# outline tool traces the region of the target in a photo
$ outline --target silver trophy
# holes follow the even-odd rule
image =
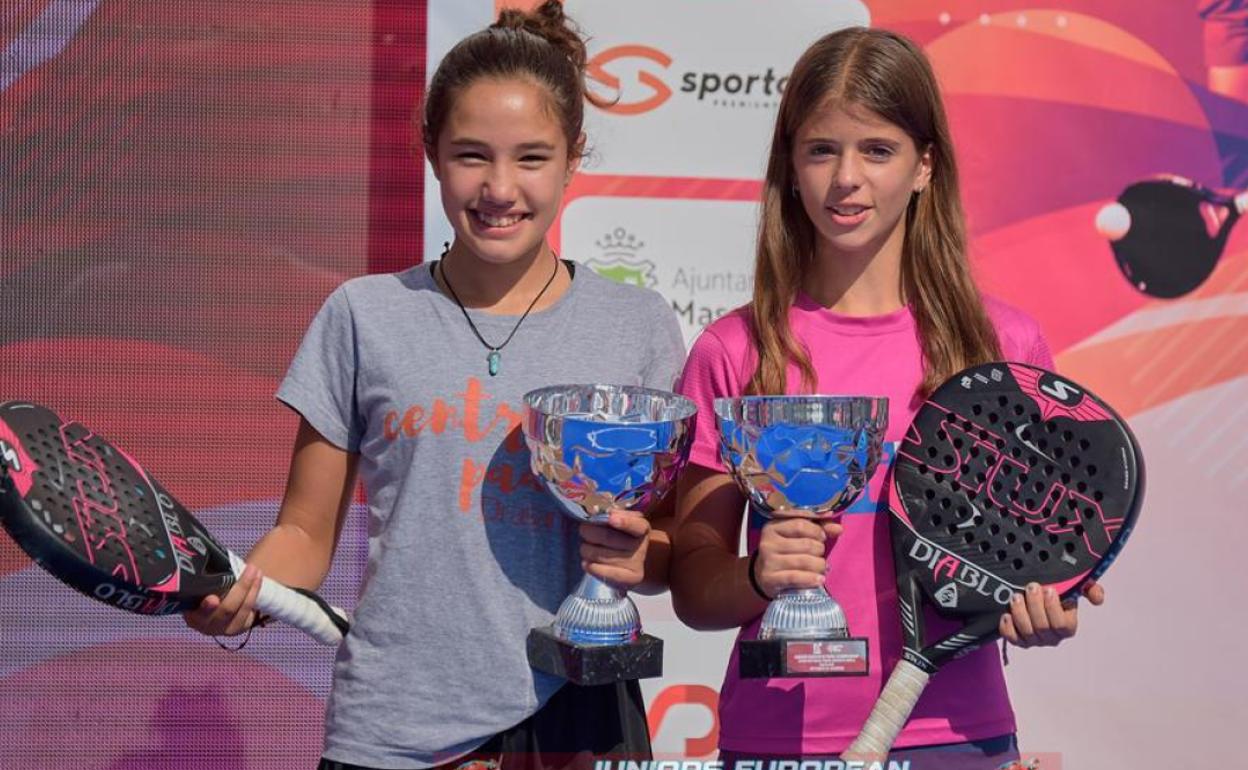
[[[800,517],[822,522],[836,518],[859,497],[878,466],[888,419],[888,398],[880,397],[813,396],[757,396],[716,399],[714,405],[719,429],[721,457],[756,512],[767,518]],[[739,653],[740,670],[743,677],[862,675],[867,674],[867,639],[850,637],[842,606],[823,588],[783,590],[770,604],[763,617],[757,641],[743,641]]]
[[[525,394],[524,436],[531,454],[531,469],[569,516],[582,521],[605,522],[612,507],[642,512],[671,490],[689,455],[696,407],[691,400],[669,392],[634,386],[593,384],[550,386]],[[582,684],[594,684],[661,675],[662,641],[642,633],[638,611],[625,592],[586,573],[575,592],[561,604],[552,627],[532,630],[527,644],[530,663],[536,668]]]

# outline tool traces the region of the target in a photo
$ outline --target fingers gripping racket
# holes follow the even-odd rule
[[[208,594],[224,595],[242,574],[244,561],[218,543],[187,509],[125,452],[77,422],[65,422],[48,408],[26,402],[0,403],[0,522],[31,559],[68,586],[107,604],[143,615],[166,615],[192,609]],[[264,578],[255,609],[298,628],[327,645],[339,644],[349,627],[347,614],[314,595]]]
[[[1012,596],[1032,581],[1055,589],[1063,600],[1078,596],[1083,585],[1101,575],[1115,559],[1135,524],[1145,488],[1140,448],[1125,422],[1101,401],[1077,384],[1044,370],[1020,364],[993,363],[966,369],[939,387],[917,413],[894,461],[890,528],[896,571],[904,652],[862,730],[845,754],[855,757],[886,756],[931,676],[943,663],[997,637],[998,623]],[[965,623],[959,631],[934,641],[924,638],[924,604]]]

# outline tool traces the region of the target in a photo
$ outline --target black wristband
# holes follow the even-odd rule
[[[769,602],[775,598],[767,595],[757,580],[755,570],[758,557],[758,552],[756,549],[750,556],[748,566],[748,571],[749,581],[753,589],[759,597]]]

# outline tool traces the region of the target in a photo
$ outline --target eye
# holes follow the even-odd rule
[[[550,157],[545,155],[537,155],[531,154],[520,157],[520,162],[527,166],[538,166],[545,163],[550,160]]]
[[[894,148],[886,145],[871,145],[864,150],[864,155],[872,160],[881,161],[887,160],[891,158],[896,154]]]
[[[809,153],[812,157],[825,157],[835,155],[836,151],[834,146],[829,144],[814,144],[810,146]]]
[[[462,151],[455,154],[456,159],[463,162],[484,162],[486,159],[484,154],[478,151],[472,150],[465,151]]]

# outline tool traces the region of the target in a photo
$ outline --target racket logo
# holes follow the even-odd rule
[[[1028,433],[1028,425],[1019,425],[1014,433],[1017,440],[1041,457],[1045,458],[1048,462],[1056,464],[1058,462],[1052,457],[1043,451],[1027,437]]]
[[[958,485],[976,496],[985,495],[995,508],[1005,511],[1031,525],[1041,525],[1050,534],[1080,532],[1088,552],[1098,559],[1105,553],[1122,521],[1121,517],[1107,517],[1100,503],[1059,480],[1048,480],[1047,491],[1040,490],[1031,499],[1022,493],[1021,485],[1029,470],[1027,465],[1012,457],[994,444],[963,428],[971,420],[946,411],[948,418],[939,424],[944,437],[939,443],[923,441],[923,436],[909,446],[904,444],[898,454],[937,472],[950,474]],[[1085,412],[1094,417],[1104,413],[1092,400],[1079,407],[1071,412]],[[924,458],[923,446],[937,449],[937,458]],[[1028,441],[1023,443],[1050,461],[1049,457]],[[993,435],[986,428],[976,425],[984,434]],[[978,450],[978,459],[970,454],[971,449]],[[928,566],[935,570],[938,563],[934,560]],[[1072,554],[1062,557],[1069,562]],[[1055,409],[1068,409],[1063,404]],[[1064,381],[1053,380],[1069,387]]]
[[[1067,382],[1049,374],[1045,374],[1040,377],[1038,384],[1038,389],[1065,406],[1072,407],[1077,405],[1083,398],[1083,394],[1080,389]]]
[[[99,600],[126,610],[142,614],[155,616],[172,614],[183,610],[182,604],[175,601],[168,601],[164,596],[152,596],[130,592],[111,583],[101,583],[96,586],[92,593]]]
[[[165,493],[157,493],[155,497],[170,543],[173,547],[172,554],[180,571],[193,575],[198,574],[193,559],[198,553],[202,554],[207,551],[200,539],[194,536],[188,537],[184,534],[181,521],[174,506],[173,501]],[[178,584],[174,583],[174,591]]]
[[[4,440],[0,440],[0,457],[9,468],[16,472],[21,472],[23,468],[20,456],[16,449]]]
[[[918,536],[907,553],[909,558],[931,569],[934,579],[943,571],[951,580],[937,591],[934,599],[943,606],[956,607],[958,586],[962,586],[982,596],[990,597],[1002,606],[1008,606],[1011,598],[1018,589],[989,572],[968,563],[940,547]],[[954,595],[951,600],[947,595],[951,590]],[[946,599],[940,598],[943,593]]]
[[[902,652],[902,658],[930,674],[935,672],[937,667],[926,657],[917,651],[905,646]]]
[[[1042,419],[1047,420],[1057,417],[1066,417],[1077,422],[1098,421],[1115,421],[1115,417],[1093,398],[1087,398],[1084,390],[1049,372],[1022,365],[1010,364],[1008,367],[1022,393],[1032,398],[1040,409]]]
[[[944,554],[936,563],[933,568],[933,577],[937,578],[943,570],[950,579],[954,579],[958,567],[961,563],[960,559],[948,554]]]
[[[948,583],[940,588],[934,595],[935,601],[943,607],[951,609],[956,608],[958,603],[958,593],[956,584],[952,583]]]
[[[136,560],[127,540],[126,526],[121,517],[121,511],[116,492],[106,465],[94,447],[89,442],[95,435],[89,430],[75,423],[61,426],[61,437],[66,454],[71,462],[91,471],[80,474],[74,486],[75,492],[71,501],[78,529],[83,539],[83,551],[92,564],[111,571],[114,576],[127,580],[137,580],[140,573]],[[110,548],[115,548],[115,555],[110,553]]]
[[[11,479],[19,496],[24,499],[28,496],[34,483],[34,477],[38,467],[31,457],[27,454],[19,438],[4,421],[0,419],[0,458],[7,471],[4,475]]]

